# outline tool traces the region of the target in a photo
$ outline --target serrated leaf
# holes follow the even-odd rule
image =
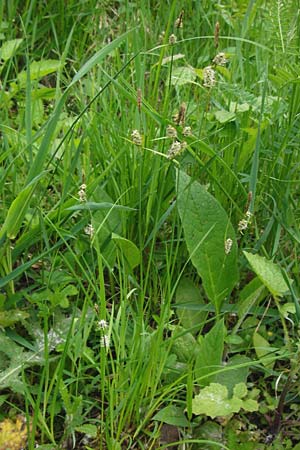
[[[196,74],[193,68],[188,66],[184,66],[182,67],[178,67],[172,70],[171,83],[173,85],[180,86],[188,83],[192,83],[195,79],[196,78]]]
[[[201,277],[206,294],[215,307],[216,311],[219,312],[224,299],[231,291],[238,280],[237,257],[237,246],[235,232],[225,211],[215,198],[202,186],[182,171],[178,171],[178,195],[177,204],[184,231],[184,235],[191,260]],[[232,245],[229,253],[225,253],[225,243],[228,239],[232,239]]]
[[[281,272],[280,267],[271,261],[263,257],[256,254],[255,255],[245,251],[243,252],[251,267],[256,274],[262,282],[275,297],[279,297],[282,296],[289,291],[288,287]]]
[[[185,416],[184,413],[182,409],[172,405],[170,405],[160,410],[153,418],[153,420],[155,420],[172,425],[182,427],[187,427],[190,425],[189,422]]]
[[[12,39],[14,40],[9,40],[4,43],[3,44],[0,49],[0,59],[1,59],[5,61],[9,60],[14,54],[23,41],[23,39]]]

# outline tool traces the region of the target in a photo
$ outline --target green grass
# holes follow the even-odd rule
[[[14,0],[0,3],[1,142],[0,161],[1,210],[0,215],[0,448],[57,449],[65,448],[114,450],[171,448],[188,449],[297,449],[299,404],[297,373],[299,369],[298,329],[299,317],[299,103],[299,1],[184,2],[183,27],[176,29],[175,22],[182,12],[182,2],[111,2],[90,0],[34,2]],[[199,398],[213,388],[216,395],[224,386],[237,409],[231,414],[215,414],[207,402],[206,414],[196,414]],[[210,88],[206,84],[204,69],[209,65],[215,72],[216,84]],[[182,144],[181,153],[171,159],[169,150],[176,140]],[[224,51],[227,61],[224,66],[213,63],[215,55]],[[246,393],[244,397],[232,397],[239,382]],[[233,248],[224,254],[224,243],[230,238]],[[140,133],[141,145],[135,144],[132,131]],[[176,130],[177,138],[167,137],[171,125]],[[170,45],[169,38],[174,32],[178,40]]]

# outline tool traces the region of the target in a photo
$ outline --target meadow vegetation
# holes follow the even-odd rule
[[[0,147],[0,450],[104,449],[111,450],[136,449],[225,450],[300,449],[299,261],[300,169],[300,41],[299,0],[247,0],[159,1],[33,0],[0,1]]]

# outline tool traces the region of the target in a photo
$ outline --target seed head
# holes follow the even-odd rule
[[[245,231],[248,227],[248,221],[245,219],[243,219],[239,221],[238,226],[238,230],[242,235],[244,230]]]
[[[181,143],[177,141],[175,141],[171,146],[167,154],[168,159],[172,160],[173,159],[181,153],[182,151]]]
[[[185,137],[190,136],[192,135],[192,131],[190,126],[186,126],[185,128],[184,126],[182,133]]]
[[[142,138],[138,130],[133,130],[131,134],[131,136],[132,140],[135,145],[140,146],[142,145]]]
[[[159,35],[159,43],[162,44],[164,40],[165,36],[165,31],[162,31]]]
[[[233,242],[231,238],[227,238],[229,239],[226,239],[224,246],[226,256],[227,255],[230,253],[233,243]]]
[[[176,44],[177,40],[177,38],[175,34],[171,34],[169,38],[169,44],[172,45]]]
[[[228,60],[226,57],[225,53],[221,52],[222,53],[219,53],[214,57],[213,62],[216,65],[221,66],[225,66],[227,64]]]
[[[203,69],[203,86],[210,88],[214,87],[216,83],[215,72],[211,66],[208,66]]]
[[[108,324],[106,320],[102,319],[97,322],[97,327],[102,330],[103,330],[108,328]]]
[[[101,335],[100,343],[100,347],[109,348],[110,344],[110,339],[108,335],[103,335],[102,337]]]
[[[215,27],[214,36],[214,40],[215,48],[218,48],[219,44],[219,38],[220,26],[219,22],[216,22]]]
[[[78,191],[79,201],[81,202],[85,202],[87,201],[86,194],[86,186],[87,188],[86,184],[82,184],[80,187],[80,190]]]
[[[184,10],[182,10],[178,18],[176,19],[175,24],[175,28],[183,28],[183,22]]]
[[[168,124],[166,131],[166,133],[167,137],[172,138],[176,138],[177,136],[177,131],[173,126],[169,125]]]
[[[85,234],[91,237],[92,238],[94,234],[95,231],[93,226],[92,224],[88,224],[84,229]]]

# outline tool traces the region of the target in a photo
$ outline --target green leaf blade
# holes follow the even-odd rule
[[[231,291],[238,280],[237,257],[237,246],[235,232],[225,211],[213,196],[206,191],[206,189],[197,182],[192,182],[191,178],[183,172],[179,170],[178,175],[178,198],[177,203],[180,217],[183,225],[187,247],[193,264],[196,268],[202,280],[204,288],[209,299],[214,305],[217,312],[219,311],[224,299]],[[232,245],[230,252],[226,254],[225,249],[225,243],[227,239],[231,239]]]
[[[255,255],[244,251],[244,254],[251,267],[256,274],[265,286],[266,286],[273,296],[280,297],[290,290],[281,272],[280,267],[271,261],[267,259],[256,254]]]

